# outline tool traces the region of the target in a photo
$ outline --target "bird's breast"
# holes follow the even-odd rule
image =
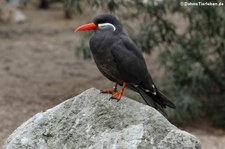
[[[122,82],[122,79],[120,74],[118,71],[117,66],[114,60],[114,58],[111,52],[112,49],[111,48],[113,44],[113,41],[106,37],[106,38],[99,36],[95,37],[95,36],[91,38],[90,43],[90,48],[95,62],[98,68],[102,74],[112,81]]]
[[[113,59],[112,55],[108,54],[102,55],[103,56],[95,55],[93,54],[94,59],[97,66],[101,73],[105,76],[110,80],[112,81],[123,82],[120,74],[118,71],[117,66]]]

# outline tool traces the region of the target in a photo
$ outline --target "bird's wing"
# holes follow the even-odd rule
[[[111,51],[113,56],[119,72],[123,78],[126,82],[135,85],[137,85],[150,92],[154,93],[156,89],[147,69],[147,67],[144,59],[141,52],[130,38],[126,36],[122,36],[112,47]]]
[[[145,61],[141,53],[137,48],[133,41],[128,38],[130,37],[123,37],[122,39],[117,41],[115,45],[113,46],[112,47],[111,51],[118,70],[124,81],[128,83],[130,87],[140,93],[148,105],[152,105],[153,106],[157,109],[161,111],[163,111],[162,109],[167,107],[168,106],[175,109],[175,105],[164,95],[156,88],[148,71],[146,66]]]

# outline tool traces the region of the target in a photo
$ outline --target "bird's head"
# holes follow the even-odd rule
[[[109,30],[114,31],[118,31],[122,29],[121,25],[117,19],[113,15],[107,14],[103,14],[98,16],[93,19],[92,23],[85,24],[80,26],[73,31],[76,32],[77,32],[89,30],[97,30],[104,31]]]

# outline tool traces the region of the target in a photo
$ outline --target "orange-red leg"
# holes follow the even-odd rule
[[[115,82],[115,85],[112,90],[101,90],[101,93],[108,93],[113,94],[117,92],[117,88],[118,84],[119,83]]]
[[[112,93],[112,97],[110,98],[115,99],[118,101],[120,100],[122,96],[127,83],[125,82],[123,82],[123,85],[121,90],[116,92]]]

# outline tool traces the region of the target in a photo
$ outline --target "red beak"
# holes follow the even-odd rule
[[[80,26],[74,30],[74,32],[78,32],[88,30],[96,30],[97,28],[97,26],[93,23],[88,23],[90,24],[85,24]]]

